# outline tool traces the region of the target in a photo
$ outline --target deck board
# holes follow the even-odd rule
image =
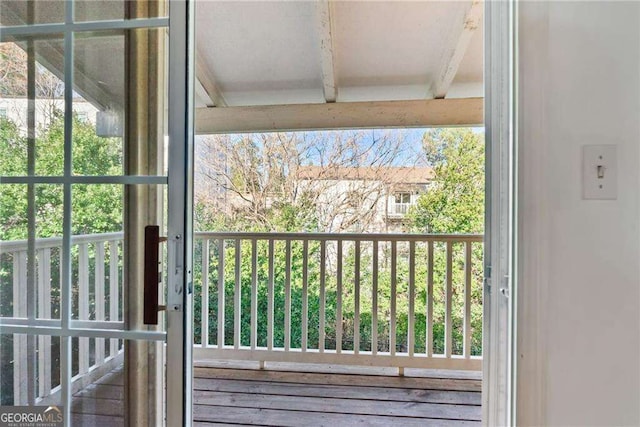
[[[231,407],[214,407],[195,404],[194,409],[194,421],[200,423],[209,421],[213,422],[234,423],[238,425],[269,426],[301,426],[310,427],[333,426],[370,426],[375,427],[389,426],[428,427],[432,426],[447,427],[463,427],[470,426],[479,427],[482,422],[474,421],[467,421],[417,418],[383,416],[343,414],[312,412],[299,412],[287,410],[281,410]]]
[[[194,425],[203,427],[242,425],[297,426],[359,426],[479,426],[481,418],[481,379],[472,377],[447,378],[440,373],[436,377],[420,376],[375,375],[373,371],[365,372],[342,369],[337,373],[314,371],[301,372],[244,368],[232,368],[227,365],[214,367],[210,365],[194,367]],[[75,393],[71,410],[73,425],[92,426],[118,426],[124,424],[124,372],[121,366],[94,383]]]
[[[480,421],[479,414],[475,406],[469,405],[439,404],[412,402],[386,401],[366,399],[348,399],[325,397],[320,398],[316,397],[250,394],[204,391],[194,391],[194,401],[201,405],[208,405],[265,409],[292,410],[304,412],[314,412],[405,417],[444,419],[456,419]]]
[[[194,378],[238,379],[262,381],[274,381],[282,383],[320,384],[331,385],[346,385],[384,388],[389,387],[395,388],[462,391],[473,391],[480,392],[482,387],[482,380],[468,379],[458,379],[397,376],[322,373],[308,372],[292,372],[261,370],[243,370],[223,368],[198,367],[194,369]]]
[[[410,389],[390,387],[382,388],[375,387],[355,386],[345,387],[333,385],[315,385],[299,383],[282,383],[265,381],[194,378],[194,390],[201,390],[269,395],[287,395],[311,397],[326,397],[348,399],[361,399],[387,401],[457,404],[470,405],[481,405],[481,395],[477,392],[430,390],[424,389]]]

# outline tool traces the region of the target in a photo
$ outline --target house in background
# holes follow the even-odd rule
[[[321,225],[321,231],[334,232],[395,233],[404,232],[404,218],[420,196],[428,191],[429,185],[434,178],[433,169],[429,167],[395,167],[391,166],[371,167],[341,167],[301,166],[296,173],[296,179],[300,182],[301,188],[317,193],[317,202],[319,221]]]
[[[283,203],[296,206],[302,196],[311,202],[311,214],[317,222],[313,229],[287,230],[292,231],[312,231],[326,233],[400,233],[406,231],[406,216],[422,194],[426,193],[434,177],[433,168],[427,167],[377,166],[348,167],[335,165],[317,166],[299,166],[283,177],[283,181],[269,190],[252,186],[246,187],[233,182],[234,173],[224,160],[224,156],[214,150],[207,155],[216,159],[208,162],[197,162],[198,169],[195,196],[203,211],[229,218],[248,217],[255,210],[267,211]]]

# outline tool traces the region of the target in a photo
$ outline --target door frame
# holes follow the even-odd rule
[[[176,253],[167,260],[167,316],[166,381],[172,387],[166,387],[167,426],[188,425],[192,424],[193,332],[192,263],[193,241],[193,181],[194,95],[195,39],[194,23],[195,1],[187,0],[169,0],[170,37],[169,42],[169,95],[170,103],[168,125],[169,138],[168,171],[169,188],[168,197],[168,245]]]
[[[485,257],[484,261],[485,273],[483,308],[483,372],[482,401],[484,425],[516,425],[516,350],[517,285],[516,281],[517,225],[516,217],[517,195],[517,89],[517,2],[513,0],[499,1],[485,1],[485,53],[485,130],[486,150]]]
[[[484,425],[516,425],[516,414],[517,324],[517,256],[517,152],[517,0],[484,1],[484,3],[485,119],[486,162],[485,243],[485,277],[483,305],[483,372],[482,401]],[[181,45],[187,47],[183,64],[188,64],[188,81],[182,86],[187,93],[182,93],[190,109],[181,115],[189,126],[185,136],[189,153],[179,153],[184,171],[193,171],[192,147],[193,135],[193,49],[193,5],[185,7],[188,12]],[[185,294],[183,299],[186,309],[183,317],[186,348],[182,358],[185,390],[190,390],[184,397],[184,425],[191,425],[192,336],[190,328],[193,320],[191,314],[191,295]],[[192,173],[185,184],[185,196],[192,197]],[[192,225],[192,209],[184,214],[184,222]],[[186,265],[191,265],[190,253],[185,252]],[[184,283],[191,283],[190,270],[185,276]],[[192,206],[192,198],[185,201],[185,206]],[[191,228],[186,235],[192,239]],[[170,405],[176,404],[168,397]],[[171,40],[178,43],[177,38]]]

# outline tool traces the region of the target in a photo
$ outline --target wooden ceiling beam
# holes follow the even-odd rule
[[[437,99],[441,99],[445,97],[455,77],[473,36],[479,25],[482,18],[483,8],[483,4],[481,0],[473,0],[469,4],[459,28],[454,31],[454,35],[445,51],[440,69],[430,89],[432,96]]]
[[[200,108],[196,110],[195,122],[196,134],[240,133],[309,130],[396,127],[396,128],[415,127],[483,126],[483,98],[463,98],[457,99],[328,103],[215,108]]]
[[[318,31],[320,42],[322,77],[324,96],[325,100],[329,103],[336,102],[338,93],[335,75],[335,64],[333,36],[334,34],[332,23],[332,4],[330,0],[318,0],[318,14],[319,18],[318,25]]]
[[[196,79],[197,77],[196,87],[200,96],[204,98],[203,89],[210,101],[207,104],[208,107],[226,107],[227,103],[214,77],[203,61],[200,52],[196,52]],[[199,82],[201,88],[197,88]]]

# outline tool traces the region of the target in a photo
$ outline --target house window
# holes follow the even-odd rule
[[[347,207],[351,209],[359,209],[360,206],[362,201],[362,195],[360,192],[356,191],[348,191],[346,197]]]
[[[395,197],[394,213],[403,215],[407,213],[411,202],[411,194],[407,192],[397,193],[396,192]]]
[[[396,192],[395,197],[396,204],[409,204],[411,196],[410,193],[397,193]]]
[[[7,109],[4,107],[0,107],[0,119],[6,119],[7,117]]]

